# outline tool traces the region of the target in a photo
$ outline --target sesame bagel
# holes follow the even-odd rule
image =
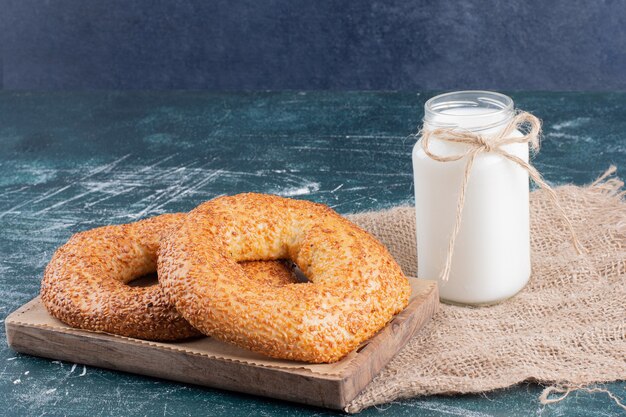
[[[373,237],[326,206],[310,202],[252,193],[218,198],[200,205],[187,215],[178,231],[168,236],[161,247],[158,262],[158,272],[163,290],[179,311],[192,325],[205,334],[272,357],[316,363],[334,362],[340,359],[378,331],[409,303],[410,285],[400,268],[384,246]],[[237,263],[241,261],[291,259],[303,272],[310,282],[273,287],[265,285],[247,272]]]
[[[41,287],[41,300],[52,316],[73,327],[149,340],[168,341],[182,339],[200,335],[176,310],[167,300],[158,284],[146,287],[137,287],[126,285],[132,280],[156,271],[157,252],[160,244],[165,237],[180,226],[185,214],[168,214],[128,224],[101,227],[76,234],[64,245],[57,250],[45,271]],[[242,265],[248,274],[269,286],[277,286],[296,281],[293,271],[284,264],[277,262],[252,262]]]

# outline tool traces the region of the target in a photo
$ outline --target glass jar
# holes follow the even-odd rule
[[[438,279],[441,301],[465,304],[492,304],[511,297],[525,286],[530,277],[529,184],[528,174],[523,168],[501,156],[493,153],[479,153],[476,157],[469,176],[459,231],[454,247],[450,272],[447,281],[441,278],[449,248],[450,237],[455,225],[458,201],[468,157],[452,162],[442,162],[431,159],[424,151],[421,137],[414,147],[412,155],[414,175],[418,261],[418,277],[425,279]],[[476,132],[487,139],[503,130],[515,115],[513,100],[502,94],[485,91],[459,91],[440,95],[426,101],[423,131],[444,128]],[[467,150],[467,145],[450,143],[433,136],[429,142],[430,152],[441,157],[461,154]],[[503,145],[503,150],[526,161],[529,157],[528,143]],[[517,129],[512,135],[522,135]]]

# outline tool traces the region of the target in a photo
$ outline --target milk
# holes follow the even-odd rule
[[[454,249],[449,279],[445,281],[439,278],[445,264],[449,241],[456,217],[457,204],[467,158],[452,162],[435,162],[425,154],[419,139],[412,152],[415,190],[418,261],[418,278],[438,280],[441,300],[466,304],[494,303],[512,296],[525,286],[530,276],[529,193],[529,180],[527,172],[516,164],[496,154],[480,153],[475,159],[467,187],[461,225]],[[480,101],[466,105],[462,104],[449,107],[441,106],[435,111],[428,109],[424,128],[451,127],[480,131],[483,136],[494,135],[503,129],[512,116],[512,107],[503,109],[483,107]],[[466,145],[450,144],[433,137],[430,141],[430,151],[436,155],[447,156],[463,153]],[[512,144],[502,148],[527,162],[529,157],[528,144]],[[518,130],[513,135],[522,135]]]

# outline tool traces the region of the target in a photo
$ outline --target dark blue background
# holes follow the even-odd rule
[[[435,0],[341,1],[285,0],[161,0],[157,1],[97,0],[0,0],[1,86],[5,89],[208,89],[212,90],[273,89],[403,89],[408,90],[478,88],[517,90],[626,90],[626,1],[594,0],[583,1],[491,0],[439,1]]]

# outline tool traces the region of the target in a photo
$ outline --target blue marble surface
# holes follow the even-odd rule
[[[7,89],[207,89],[216,90],[307,89],[311,90],[450,89],[581,90],[626,90],[626,8],[623,0],[590,1],[552,0],[416,0],[321,1],[298,0],[149,0],[137,1],[116,0],[98,1],[72,0],[0,0],[0,87]]]
[[[345,213],[413,203],[410,154],[425,99],[432,95],[423,93],[254,93],[219,94],[186,92],[88,93],[34,93],[0,92],[0,313],[0,320],[37,294],[42,273],[54,250],[75,232],[100,225],[126,222],[160,213],[187,210],[212,197],[246,191],[268,192],[323,202]],[[295,416],[336,415],[330,411],[283,402],[17,354],[7,347],[5,333],[0,331],[0,416],[109,416],[164,416],[285,415]],[[593,180],[612,163],[626,168],[626,93],[513,93],[517,106],[536,114],[546,122],[543,148],[533,161],[551,183],[584,183]],[[603,394],[575,393],[559,404],[541,407],[537,399],[542,387],[530,383],[483,395],[423,397],[365,410],[362,415],[419,416],[614,416],[621,410]],[[626,398],[626,381],[605,385],[617,395]]]

